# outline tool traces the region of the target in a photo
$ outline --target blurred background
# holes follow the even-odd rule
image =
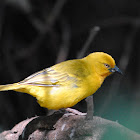
[[[140,134],[140,87],[139,88],[140,80],[140,31],[140,1],[120,0],[77,0],[75,1],[69,0],[6,0],[4,1],[0,1],[0,84],[5,84],[17,82],[38,71],[68,59],[76,59],[81,52],[85,56],[92,52],[101,51],[105,52],[113,56],[118,66],[123,71],[124,75],[115,74],[107,78],[102,86],[94,95],[94,115],[118,122],[124,126]],[[0,131],[10,129],[19,122],[27,118],[37,115],[45,115],[46,113],[45,109],[40,107],[34,98],[29,95],[12,91],[0,92]],[[85,110],[86,106],[85,102],[83,100],[77,108],[80,110]],[[86,49],[85,45],[90,37],[90,42]]]

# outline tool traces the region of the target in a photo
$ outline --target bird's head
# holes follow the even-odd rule
[[[88,58],[88,59],[92,61],[93,62],[90,62],[94,68],[94,69],[96,72],[97,73],[102,76],[105,77],[106,77],[115,72],[118,72],[122,74],[121,70],[116,66],[115,61],[109,54],[102,52],[94,52],[96,53],[92,53],[86,57]]]

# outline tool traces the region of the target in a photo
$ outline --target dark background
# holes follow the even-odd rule
[[[92,52],[101,51],[111,54],[124,74],[123,76],[115,74],[106,79],[102,87],[94,95],[94,103],[95,107],[94,114],[110,120],[116,121],[130,129],[140,133],[140,127],[139,123],[140,113],[140,90],[139,86],[140,82],[140,53],[139,49],[140,43],[140,1],[136,0],[101,0],[78,0],[74,1],[70,0],[7,0],[3,1],[0,1],[0,84],[6,84],[20,81],[33,73],[65,60],[77,58],[78,53],[80,53],[89,36],[91,29],[96,26],[100,26],[100,30],[94,38],[92,42],[84,54],[84,56]],[[0,129],[1,131],[12,128],[17,123],[27,118],[37,115],[45,115],[46,111],[38,105],[35,99],[29,95],[12,91],[7,91],[5,92],[1,92],[0,97]],[[82,102],[82,108],[85,108]]]

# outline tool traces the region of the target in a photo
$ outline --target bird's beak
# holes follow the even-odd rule
[[[115,72],[119,72],[117,73],[123,74],[121,70],[115,65],[115,67],[108,70],[113,73]]]

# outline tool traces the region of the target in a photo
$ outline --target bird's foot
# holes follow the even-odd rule
[[[87,113],[83,113],[75,109],[69,108],[67,108],[64,110],[71,113],[68,114],[73,115],[80,115],[84,116],[88,114]]]

